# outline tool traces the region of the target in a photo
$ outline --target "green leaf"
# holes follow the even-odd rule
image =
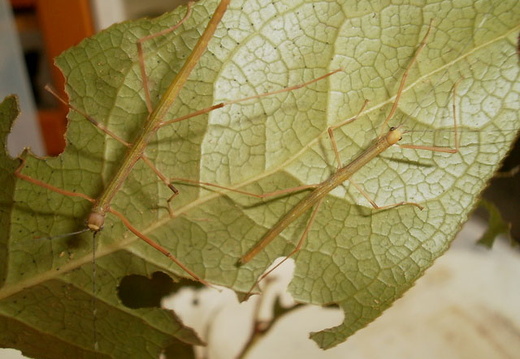
[[[370,103],[358,120],[335,132],[343,161],[347,163],[367,147],[390,110],[401,77],[433,17],[435,22],[430,40],[411,71],[396,115],[389,123],[419,132],[407,133],[402,144],[452,146],[452,102],[456,103],[461,136],[460,153],[452,154],[391,147],[352,176],[380,206],[403,201],[419,202],[425,210],[407,206],[381,211],[374,210],[354,188],[345,183],[326,196],[301,251],[294,258],[297,268],[289,289],[297,301],[319,305],[336,303],[346,312],[343,324],[311,336],[323,348],[333,347],[377,317],[401,296],[447,248],[519,131],[519,72],[515,43],[519,25],[520,4],[515,0],[486,0],[467,7],[462,1],[429,1],[423,7],[391,1],[380,3],[353,1],[233,1],[208,48],[167,117],[176,118],[208,106],[298,84],[342,67],[345,71],[302,89],[236,104],[158,130],[145,152],[163,174],[261,193],[325,181],[336,168],[326,128],[356,115],[366,98]],[[130,273],[150,277],[158,270],[174,276],[187,276],[181,269],[130,233],[115,216],[109,215],[103,231],[96,238],[96,294],[92,286],[92,235],[86,234],[69,239],[35,240],[83,228],[91,204],[84,200],[65,196],[10,176],[2,194],[6,199],[2,230],[5,282],[0,292],[1,332],[17,327],[16,333],[2,340],[0,345],[34,349],[24,333],[41,336],[76,357],[93,355],[92,299],[96,299],[99,354],[114,357],[152,357],[176,337],[193,344],[199,340],[168,311],[159,309],[135,310],[121,306],[115,291],[121,279]],[[272,261],[292,250],[305,229],[310,214],[303,215],[248,264],[238,267],[237,262],[281,216],[307,195],[303,192],[263,201],[235,193],[176,183],[181,193],[172,202],[176,217],[169,218],[166,201],[172,193],[143,162],[139,161],[111,204],[125,215],[135,227],[168,249],[192,270],[210,282],[246,293]],[[182,10],[154,19],[117,24],[61,55],[56,61],[66,74],[71,103],[130,142],[142,128],[147,115],[137,58],[135,40],[173,25],[182,15]],[[40,159],[28,154],[23,173],[51,185],[97,197],[108,184],[127,149],[92,126],[79,114],[71,110],[66,151],[58,158]],[[145,43],[147,73],[155,104],[189,55],[217,2],[199,1],[190,19],[177,31]],[[5,168],[14,171],[13,160],[4,154]],[[458,92],[453,96],[453,85],[459,81]]]
[[[478,202],[479,207],[487,211],[489,216],[488,221],[488,227],[486,231],[476,243],[485,247],[491,249],[497,237],[502,234],[509,237],[510,235],[511,223],[506,222],[501,215],[499,210],[496,205],[492,202],[482,199]]]

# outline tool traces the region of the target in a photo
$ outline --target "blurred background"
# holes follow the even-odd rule
[[[66,122],[67,107],[57,101],[51,94],[44,90],[45,85],[50,84],[62,97],[66,98],[63,92],[64,80],[60,72],[54,65],[53,59],[63,51],[116,22],[148,16],[153,17],[170,10],[187,1],[183,0],[108,0],[0,0],[0,22],[1,26],[0,41],[2,48],[0,56],[0,98],[12,93],[20,96],[23,117],[18,120],[14,132],[9,141],[9,148],[12,155],[16,155],[24,147],[29,146],[39,155],[57,155],[63,151],[65,144],[64,137]]]

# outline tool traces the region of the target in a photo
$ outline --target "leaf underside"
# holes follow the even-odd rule
[[[431,17],[435,20],[431,36],[410,73],[399,107],[390,124],[414,131],[403,136],[402,144],[453,146],[453,102],[460,125],[460,153],[452,154],[392,147],[352,176],[380,206],[409,200],[425,207],[424,211],[410,205],[377,212],[348,182],[326,195],[301,251],[294,258],[297,267],[289,290],[299,303],[336,304],[346,313],[343,324],[311,335],[321,348],[333,347],[376,318],[408,289],[447,248],[519,132],[519,72],[515,43],[519,28],[520,4],[514,0],[481,1],[468,8],[458,1],[428,1],[423,7],[353,1],[233,1],[211,43],[167,116],[172,119],[215,104],[302,83],[341,67],[344,71],[302,89],[229,106],[161,129],[147,146],[146,154],[160,171],[170,177],[180,177],[261,193],[324,181],[336,168],[326,128],[357,114],[366,98],[371,102],[358,120],[335,131],[343,163],[348,163],[374,139],[391,106],[402,75],[426,31]],[[2,346],[16,347],[36,357],[97,357],[153,357],[177,340],[197,345],[201,340],[171,312],[158,308],[134,310],[123,306],[115,293],[120,280],[131,273],[150,277],[156,271],[187,277],[181,269],[130,233],[116,217],[109,215],[103,231],[97,237],[95,294],[92,284],[92,233],[59,240],[33,240],[82,229],[91,204],[80,198],[64,196],[11,176],[19,162],[2,153],[2,194],[0,328]],[[172,202],[175,218],[169,217],[166,202],[172,193],[141,160],[112,201],[112,207],[125,215],[135,227],[165,247],[193,271],[210,282],[244,293],[254,285],[256,279],[276,258],[289,253],[304,232],[310,213],[305,213],[248,264],[237,267],[237,261],[277,220],[308,193],[301,192],[267,200],[175,182],[181,193]],[[135,43],[137,39],[176,24],[185,8],[152,20],[139,20],[115,25],[62,54],[56,61],[65,74],[71,104],[103,123],[114,132],[131,142],[142,128],[147,114]],[[88,123],[82,116],[71,110],[65,152],[57,158],[40,159],[27,152],[23,173],[53,186],[97,197],[110,180],[127,149]],[[216,6],[216,1],[199,1],[190,19],[177,32],[145,42],[145,59],[153,103],[157,101],[186,59]],[[17,111],[13,97],[6,99],[0,108],[3,145]],[[43,337],[58,349],[41,354],[37,338]],[[97,310],[95,332],[93,328],[92,300]],[[455,97],[452,87],[460,81]]]

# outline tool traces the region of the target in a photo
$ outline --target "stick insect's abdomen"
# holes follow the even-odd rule
[[[350,163],[340,169],[334,174],[315,188],[307,197],[302,200],[279,220],[263,237],[258,244],[247,252],[239,261],[240,264],[244,264],[250,261],[293,222],[320,201],[335,188],[347,180],[356,172],[366,164],[382,152],[398,142],[402,137],[402,131],[398,128],[392,127],[385,136],[380,136],[369,148],[364,151]]]

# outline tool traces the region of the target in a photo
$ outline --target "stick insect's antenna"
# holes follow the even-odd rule
[[[34,239],[39,240],[51,240],[69,237],[72,236],[79,234],[86,233],[84,232],[92,231],[88,228],[86,228],[73,232],[71,232],[54,236],[42,237],[37,237]]]

